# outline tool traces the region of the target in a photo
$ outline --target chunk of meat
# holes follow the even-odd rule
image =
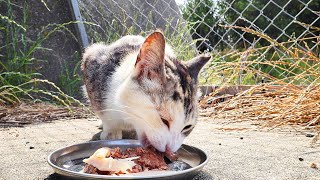
[[[172,152],[165,152],[165,157],[166,157],[172,162],[177,161],[178,157],[178,155],[176,153]]]
[[[126,154],[128,154],[128,157],[133,157],[138,156],[139,158],[133,161],[135,161],[135,162],[143,167],[143,169],[147,169],[151,170],[154,169],[161,170],[165,170],[167,169],[167,165],[164,160],[164,154],[157,151],[153,148],[145,149],[138,147],[140,148],[132,149],[127,149]]]
[[[109,175],[112,174],[135,173],[141,172],[145,170],[167,170],[168,166],[163,158],[165,154],[158,151],[154,148],[148,148],[144,149],[144,148],[139,147],[137,148],[129,148],[122,152],[120,148],[102,148],[96,151],[93,156],[91,161],[87,160],[84,160],[86,163],[84,170],[85,173],[96,174],[105,174]],[[176,158],[176,157],[173,153],[168,155],[170,160]],[[126,164],[120,164],[125,160]],[[118,167],[116,168],[112,166],[120,166],[121,168]],[[127,163],[129,159],[130,163]],[[109,168],[111,164],[112,168]],[[109,167],[103,167],[107,165]]]
[[[109,148],[99,148],[93,155],[88,158],[83,160],[83,162],[84,162],[95,167],[100,171],[106,171],[118,173],[125,173],[129,172],[126,170],[132,170],[132,169],[136,164],[132,160],[139,158],[137,157],[124,158],[114,159],[113,157],[117,158],[122,156],[118,149],[114,150],[112,150]]]
[[[90,164],[86,164],[84,167],[83,172],[91,174],[99,174],[97,172],[97,168]]]

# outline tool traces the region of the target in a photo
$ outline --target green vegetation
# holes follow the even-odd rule
[[[181,7],[182,12],[184,17],[188,22],[193,24],[190,31],[193,38],[206,37],[207,40],[198,42],[197,45],[200,51],[211,50],[214,46],[215,58],[211,65],[204,74],[203,83],[214,84],[255,84],[259,83],[263,80],[268,82],[278,79],[296,84],[303,85],[310,83],[315,78],[311,75],[304,75],[306,70],[312,68],[315,72],[318,68],[317,61],[312,60],[308,60],[304,57],[305,53],[312,53],[317,54],[318,50],[317,38],[319,38],[319,31],[306,25],[311,23],[313,27],[320,27],[320,21],[315,21],[318,17],[316,10],[320,8],[320,1],[309,1],[306,9],[303,1],[291,1],[289,2],[277,0],[271,2],[267,0],[258,0],[250,2],[245,0],[220,0],[216,1],[210,0],[189,0],[186,5]],[[296,55],[290,51],[301,51]],[[233,26],[225,26],[225,24],[233,24]],[[299,79],[291,80],[298,76],[299,74]]]
[[[319,16],[316,12],[320,7],[320,1],[313,0],[308,3],[305,1],[291,1],[275,0],[271,2],[268,0],[257,0],[250,2],[246,0],[220,0],[216,1],[212,0],[189,0],[186,5],[181,7],[183,17],[189,22],[194,23],[191,30],[194,39],[195,38],[207,37],[208,41],[207,43],[219,51],[223,51],[230,48],[226,43],[235,44],[237,48],[247,48],[251,45],[247,42],[256,43],[258,47],[270,45],[268,41],[264,40],[253,34],[244,32],[238,29],[230,29],[222,28],[220,25],[230,24],[241,27],[250,27],[255,30],[260,31],[279,42],[285,42],[289,40],[293,40],[296,38],[309,37],[313,35],[305,32],[308,28],[292,22],[297,21],[310,24],[315,27],[320,27],[320,21],[312,22]],[[199,42],[200,48],[203,52],[207,47]],[[306,9],[303,3],[308,4]],[[238,41],[242,36],[245,37],[240,41]],[[222,39],[224,42],[218,41]]]
[[[64,92],[70,96],[72,97],[76,97],[80,95],[81,93],[81,89],[80,87],[82,83],[82,78],[80,74],[79,75],[81,60],[80,62],[81,57],[80,53],[77,52],[78,55],[77,56],[79,60],[79,61],[73,69],[72,71],[68,70],[70,69],[65,63],[64,66],[63,72],[64,73],[60,74],[57,84],[58,87],[62,87],[63,92]]]
[[[74,104],[81,104],[79,101],[66,94],[57,86],[53,83],[47,80],[41,79],[42,77],[35,68],[34,64],[40,61],[40,60],[36,58],[35,54],[40,51],[46,51],[47,49],[42,47],[42,43],[48,39],[52,34],[65,28],[66,26],[76,22],[71,22],[63,24],[50,24],[44,27],[45,31],[39,34],[35,40],[31,40],[27,35],[28,28],[27,24],[29,4],[25,2],[22,12],[23,14],[23,20],[19,23],[15,21],[15,17],[12,6],[15,5],[9,0],[4,1],[0,1],[2,7],[5,5],[7,10],[6,15],[0,14],[0,34],[1,40],[4,40],[3,44],[0,48],[0,104],[9,105],[13,105],[25,100],[39,101],[37,100],[52,101],[67,106]]]
[[[250,5],[246,0],[232,1],[194,0],[190,0],[182,9],[183,16],[189,23],[179,22],[173,32],[170,22],[163,30],[168,42],[176,51],[179,59],[187,60],[195,56],[195,46],[199,47],[199,51],[211,50],[206,44],[216,48],[211,63],[202,74],[201,83],[206,84],[228,85],[241,84],[256,84],[261,82],[277,84],[292,83],[290,84],[308,85],[314,83],[319,83],[319,46],[318,41],[320,32],[317,24],[310,26],[305,23],[311,23],[315,14],[309,10],[296,17],[303,23],[296,21],[290,24],[294,20],[282,13],[278,16],[273,16],[279,12],[279,8],[274,8],[275,4],[267,5],[262,12],[255,8],[261,9],[269,2],[265,0],[254,1]],[[0,39],[4,45],[0,47],[0,104],[14,104],[26,99],[36,101],[40,100],[49,101],[53,100],[58,103],[68,106],[80,102],[73,98],[79,94],[81,79],[79,72],[80,61],[76,66],[71,68],[66,64],[63,72],[59,76],[57,84],[44,80],[35,65],[41,61],[36,55],[38,51],[51,51],[41,45],[57,31],[61,31],[72,34],[65,26],[78,22],[70,22],[63,24],[48,24],[33,41],[28,35],[28,3],[25,3],[22,12],[23,16],[22,20],[16,21],[12,7],[13,3],[9,0],[0,0],[1,4],[5,3],[7,12],[0,14]],[[128,24],[126,14],[120,15],[124,18],[115,19],[111,22],[96,22],[95,18],[89,13],[83,12],[86,21],[94,23],[86,23],[86,29],[91,41],[96,42],[103,41],[107,43],[113,42],[125,35],[138,33],[145,36],[155,29],[151,24],[152,20],[145,25],[143,31],[132,24]],[[300,2],[292,1],[284,8],[288,13],[294,16],[303,8]],[[313,1],[308,4],[309,9],[319,9],[320,2]],[[279,27],[290,36],[280,35],[275,25]],[[303,35],[303,31],[307,29],[317,35],[307,34]],[[73,57],[79,61],[81,57],[78,51]],[[239,15],[237,12],[242,12],[241,16],[248,20],[238,19]],[[231,49],[227,43],[235,44],[235,49]],[[225,26],[224,24],[234,22],[235,26]],[[273,20],[273,25],[267,28],[270,19]],[[283,2],[273,1],[280,6],[284,6]],[[240,38],[242,33],[245,38],[238,42]],[[51,9],[43,2],[47,10]],[[194,39],[188,39],[190,33]],[[140,17],[133,17],[131,21]],[[252,26],[248,21],[254,22]],[[231,8],[226,4],[231,3]],[[103,12],[103,8],[97,11]],[[251,42],[255,46],[249,46]],[[262,28],[267,30],[262,32]],[[223,36],[226,32],[228,36]]]
[[[207,50],[212,51],[212,47],[213,47],[219,42],[220,38],[216,33],[223,34],[225,33],[225,29],[219,26],[214,25],[219,22],[219,18],[217,15],[219,9],[216,8],[217,6],[214,1],[210,0],[190,0],[186,5],[181,7],[183,18],[190,23],[190,29],[193,39],[200,39],[205,38],[206,40],[197,42],[197,46],[200,51],[204,51]],[[222,46],[225,44],[221,43],[218,45]],[[224,47],[220,47],[220,49],[224,50]]]
[[[231,52],[225,55],[226,61],[221,61],[219,58],[212,62],[212,63],[204,73],[205,79],[202,79],[202,83],[209,83],[213,82],[217,84],[225,85],[238,84],[257,84],[256,82],[262,82],[262,78],[266,84],[267,83],[281,85],[291,84],[294,85],[302,85],[319,84],[320,55],[318,54],[320,48],[319,43],[313,51],[311,49],[306,41],[317,41],[319,36],[304,38],[297,40],[299,43],[304,44],[304,48],[293,46],[287,46],[293,42],[289,41],[280,43],[268,36],[252,29],[235,26],[229,27],[258,36],[269,42],[271,45],[258,48],[249,48],[243,51]],[[270,68],[279,72],[278,77],[270,73]],[[310,28],[320,32],[319,28],[309,26]],[[272,54],[267,54],[271,51],[275,52]],[[284,52],[286,55],[282,56]],[[301,24],[307,26],[309,25],[303,24]],[[261,67],[258,70],[257,67]]]
[[[320,1],[315,0],[311,1],[291,1],[289,2],[281,0],[274,0],[271,4],[269,0],[254,0],[251,4],[245,0],[239,0],[233,3],[232,0],[225,0],[218,4],[224,14],[225,21],[231,24],[233,21],[235,26],[246,27],[251,27],[258,31],[264,31],[264,33],[273,39],[275,39],[279,42],[285,42],[296,38],[309,37],[313,35],[304,32],[308,29],[297,23],[291,23],[295,21],[303,22],[307,24],[312,24],[313,22],[319,15],[311,11],[320,9]],[[253,42],[259,37],[250,33],[244,33],[244,37],[248,42]],[[266,46],[271,43],[268,41],[263,39],[258,42],[261,46]],[[237,38],[236,32],[243,34],[241,30],[236,29],[232,35],[233,39]],[[319,28],[320,22],[319,21],[312,25]],[[237,44],[240,46],[244,47],[245,42]],[[239,19],[240,15],[247,20]],[[307,4],[307,9],[305,6],[303,3]],[[232,4],[229,8],[228,4]]]
[[[86,21],[98,23],[100,25],[90,24],[86,24],[86,30],[89,37],[92,42],[100,42],[111,43],[126,35],[137,35],[146,36],[155,30],[151,22],[153,23],[151,13],[148,17],[151,19],[144,25],[146,28],[141,31],[141,28],[137,28],[136,25],[128,24],[126,20],[127,19],[125,14],[119,16],[124,18],[117,18],[113,19],[111,23],[106,22],[103,17],[98,17],[102,21],[97,22],[96,17],[92,16],[90,11],[82,10],[82,15]],[[161,29],[166,37],[167,41],[174,49],[177,54],[179,59],[186,60],[193,58],[196,54],[195,45],[199,41],[203,39],[188,39],[185,37],[189,37],[190,31],[190,27],[193,23],[188,24],[184,22],[180,22],[175,26],[175,30],[172,30],[171,24],[172,20],[169,19],[167,24],[165,28]],[[103,12],[103,9],[98,9],[104,6],[97,6],[97,12]],[[134,17],[131,18],[134,20],[136,20],[140,14],[140,12]]]

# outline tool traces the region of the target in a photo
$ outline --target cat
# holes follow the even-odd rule
[[[177,151],[186,136],[188,136],[195,126],[198,114],[197,95],[198,75],[201,68],[210,60],[211,56],[207,55],[200,55],[186,62],[177,60],[171,47],[165,43],[165,38],[162,32],[158,30],[152,33],[146,38],[139,36],[127,35],[108,45],[101,43],[97,43],[90,46],[84,52],[81,68],[86,92],[93,110],[102,121],[103,130],[100,136],[101,139],[122,139],[122,131],[135,130],[138,138],[143,145],[151,145],[159,151],[164,152],[168,151],[173,152]]]

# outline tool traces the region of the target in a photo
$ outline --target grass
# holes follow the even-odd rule
[[[205,68],[200,79],[200,83],[209,85],[213,84],[222,86],[211,95],[213,96],[226,86],[239,85],[258,85],[243,93],[239,93],[236,98],[221,104],[221,106],[215,107],[217,111],[224,115],[231,112],[228,109],[235,104],[238,104],[234,110],[239,110],[234,114],[234,118],[257,118],[266,119],[276,125],[294,123],[305,126],[310,126],[318,128],[319,124],[320,114],[314,112],[320,112],[320,110],[314,106],[320,103],[320,102],[311,100],[319,97],[311,95],[317,95],[317,88],[319,82],[319,66],[320,59],[316,52],[320,49],[317,47],[312,51],[310,45],[315,45],[314,41],[318,40],[319,36],[294,39],[281,43],[262,33],[248,28],[233,26],[226,26],[223,28],[229,28],[238,29],[261,38],[269,42],[269,46],[258,46],[241,49],[212,53],[212,61]],[[180,24],[177,29],[178,34],[170,33],[168,26],[164,31],[164,34],[177,53],[180,59],[187,60],[194,56],[194,49],[196,42],[204,39],[189,41],[185,38],[193,24],[188,24],[184,26]],[[126,22],[114,21],[112,28],[121,28],[125,30],[119,34],[111,36],[108,35],[108,39],[100,37],[93,41],[99,41],[104,40],[108,43],[112,42],[124,35],[130,34],[134,34],[136,30],[132,27],[126,27]],[[259,98],[252,96],[258,91],[268,86],[275,86],[283,87],[268,95],[276,97],[281,97],[285,95],[288,98],[282,101],[278,101],[273,98],[268,99],[264,96]],[[300,86],[315,87],[311,92]],[[146,35],[153,30],[152,28],[143,32],[142,35]],[[261,103],[266,102],[264,106],[259,106],[254,102]],[[308,112],[307,108],[316,109],[316,111]],[[307,27],[311,29],[317,30],[317,27]],[[243,100],[248,106],[241,104]],[[251,110],[250,106],[258,108]],[[109,31],[117,31],[115,29]],[[295,103],[302,105],[298,106]]]
[[[57,85],[45,79],[41,79],[42,75],[36,72],[33,68],[33,63],[40,61],[36,58],[35,53],[41,51],[45,51],[50,50],[42,47],[42,43],[57,31],[66,30],[70,32],[66,27],[67,26],[78,22],[70,22],[62,24],[50,24],[44,27],[35,40],[31,40],[27,35],[28,28],[27,24],[29,4],[25,2],[22,8],[23,17],[21,22],[19,23],[15,21],[15,15],[12,7],[14,4],[9,0],[0,2],[5,4],[7,7],[6,15],[0,14],[0,32],[4,38],[4,45],[0,49],[0,57],[0,105],[13,105],[21,103],[23,101],[51,101],[66,106],[81,104],[79,101],[63,92]]]
[[[264,39],[270,43],[270,45],[256,48],[252,47],[242,51],[235,51],[227,53],[224,56],[231,61],[219,61],[219,58],[213,60],[204,73],[207,82],[217,81],[217,77],[221,77],[220,83],[221,88],[213,92],[210,96],[205,98],[201,103],[206,108],[211,107],[207,115],[213,118],[228,118],[229,120],[242,121],[250,120],[257,121],[261,121],[263,126],[274,128],[285,125],[298,126],[308,130],[317,131],[318,135],[313,139],[312,144],[320,139],[320,70],[320,56],[319,51],[320,47],[319,40],[320,36],[306,37],[290,40],[280,43],[266,35],[260,32],[245,27],[229,26],[225,28],[239,29],[245,32],[253,34]],[[238,84],[240,75],[245,81],[244,77],[255,78],[264,79],[264,83],[256,84],[248,90],[237,94],[232,98],[220,103],[208,104],[210,98],[215,96],[218,92],[228,86]],[[316,31],[320,32],[319,28],[300,23]],[[270,69],[277,70],[279,73],[271,73]]]
[[[213,96],[226,86],[247,84],[255,86],[244,92],[239,93],[233,98],[218,105],[214,104],[209,106],[214,109],[214,117],[232,117],[240,121],[246,119],[255,120],[259,119],[274,127],[287,124],[298,125],[308,128],[320,129],[320,85],[320,71],[319,36],[309,37],[303,37],[299,39],[293,39],[280,43],[263,33],[245,27],[229,26],[223,27],[236,29],[259,37],[270,43],[266,46],[253,46],[248,48],[212,53],[212,61],[206,67],[201,75],[200,84],[218,85],[222,87],[210,95]],[[79,64],[71,70],[66,66],[65,71],[61,74],[57,85],[46,80],[41,79],[41,75],[32,69],[32,64],[39,60],[33,56],[38,51],[47,51],[40,45],[56,32],[63,30],[70,33],[65,26],[78,22],[71,22],[63,24],[48,24],[35,41],[31,41],[27,36],[27,13],[28,5],[25,3],[23,21],[16,22],[9,5],[7,15],[0,15],[0,32],[5,36],[5,46],[0,47],[1,52],[6,52],[1,54],[0,69],[0,104],[17,104],[27,99],[34,101],[54,101],[65,106],[82,103],[72,97],[81,81],[78,72]],[[90,13],[84,11],[83,15],[87,21],[94,22],[86,24],[88,34],[92,42],[103,41],[107,43],[113,42],[125,35],[139,33],[144,36],[154,30],[154,26],[147,23],[143,32],[133,25],[127,25],[126,13],[109,23],[102,20],[98,22]],[[176,26],[175,31],[170,30],[169,24],[163,30],[168,42],[172,45],[179,59],[188,60],[195,56],[195,46],[197,41],[201,41],[204,39],[190,40],[186,38],[192,25],[179,22]],[[310,26],[300,22],[295,22],[316,32],[320,32],[320,28]],[[103,5],[95,10],[99,13],[103,12]],[[261,95],[266,89],[271,89],[271,91]],[[44,86],[49,86],[51,90],[44,88]],[[100,23],[100,26],[92,23]],[[48,10],[51,9],[45,4]],[[274,86],[279,87],[274,90]],[[65,87],[62,91],[60,87]],[[11,1],[7,0],[8,5]],[[260,95],[256,96],[257,91]]]
[[[280,43],[266,35],[254,30],[248,28],[233,26],[224,26],[227,28],[239,29],[245,32],[255,35],[264,39],[270,43],[270,46],[258,47],[252,47],[242,50],[234,50],[227,52],[221,52],[215,55],[214,59],[203,74],[205,78],[202,79],[202,83],[207,84],[232,85],[259,84],[263,81],[272,82],[276,84],[282,84],[291,83],[297,85],[308,85],[314,81],[318,75],[319,66],[317,53],[319,50],[319,44],[316,43],[319,36],[296,39],[290,40],[286,42]],[[311,50],[311,46],[315,46],[313,50]]]
[[[320,36],[310,37],[303,37],[299,39],[291,39],[286,42],[280,43],[265,34],[245,27],[229,26],[222,27],[227,28],[237,29],[261,38],[270,43],[268,46],[254,46],[243,49],[227,50],[212,53],[212,61],[205,68],[200,77],[200,84],[217,85],[221,87],[210,95],[213,96],[226,87],[236,85],[256,85],[247,91],[237,94],[236,97],[217,105],[209,105],[213,109],[209,110],[210,114],[213,118],[231,118],[239,121],[247,119],[254,120],[260,119],[269,125],[275,127],[288,124],[293,125],[299,125],[306,128],[320,129],[319,99],[318,94],[320,94],[319,79],[319,66],[320,58],[318,53],[320,44],[316,45]],[[182,24],[178,26],[177,34],[169,32],[169,26],[163,31],[168,41],[174,48],[180,59],[188,60],[195,55],[194,48],[197,41],[202,41],[202,39],[188,41],[185,37],[190,31],[191,23],[186,25]],[[105,27],[113,28],[107,32],[121,32],[118,34],[102,34],[108,37],[98,37],[96,33],[92,36],[94,42],[103,41],[110,43],[127,34],[135,34],[137,30],[132,27],[126,27],[126,21],[113,21],[111,26],[102,23],[100,28]],[[256,92],[263,92],[267,89],[273,91],[261,96],[256,96]],[[312,30],[319,31],[319,27],[313,27],[300,23]],[[151,28],[144,31],[141,35],[146,35],[155,29]],[[95,32],[92,28],[88,27],[90,32]],[[311,48],[314,44],[316,46],[312,51]],[[116,31],[119,27],[123,31]],[[274,90],[273,86],[280,87]],[[88,15],[87,18],[93,18]],[[206,102],[207,98],[202,101]]]
[[[99,25],[86,25],[86,30],[91,42],[100,42],[111,43],[126,35],[140,35],[144,37],[153,32],[156,28],[154,24],[153,17],[150,11],[150,15],[141,15],[141,12],[137,12],[133,17],[128,17],[122,10],[120,14],[113,15],[109,12],[105,12],[105,4],[100,2],[96,2],[96,4],[86,4],[80,5],[80,9],[83,17],[86,21],[91,22],[98,24]],[[174,19],[167,19],[167,23],[165,27],[161,29],[166,37],[167,43],[171,45],[176,53],[179,59],[184,60],[188,60],[192,58],[196,55],[196,42],[203,39],[192,40],[190,35],[190,27],[192,24],[181,21],[179,21],[173,26],[174,30],[170,27]],[[149,19],[142,26],[135,24],[138,20],[139,16],[144,16]],[[134,21],[128,24],[128,19]],[[94,8],[94,13],[89,8]],[[113,18],[105,18],[109,15]],[[111,23],[107,20],[112,19]],[[118,4],[113,4],[116,6]],[[189,39],[185,37],[190,37]]]
[[[68,70],[71,69],[66,65],[68,64],[64,64],[64,68],[62,73],[60,75],[56,86],[63,87],[63,92],[64,92],[70,96],[75,97],[79,96],[80,92],[80,87],[82,83],[82,78],[79,73],[80,69],[80,65],[81,61],[78,61],[78,62],[75,66],[72,71]],[[77,59],[80,59],[80,56],[78,52],[76,52],[76,53],[78,57]]]

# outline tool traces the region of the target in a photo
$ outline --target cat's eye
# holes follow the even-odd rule
[[[189,129],[190,127],[191,129],[191,125],[188,125],[184,127],[182,131],[185,131]]]
[[[169,126],[169,122],[166,120],[162,118],[161,117],[162,122],[169,128],[171,128]]]
[[[192,131],[194,126],[190,125],[186,125],[188,126],[185,126],[181,132],[182,133],[186,136],[188,136],[191,132]]]

